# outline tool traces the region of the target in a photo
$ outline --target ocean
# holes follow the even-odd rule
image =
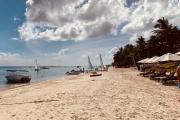
[[[66,72],[71,70],[75,67],[62,67],[58,66],[54,67],[48,67],[48,69],[40,69],[40,71],[38,71],[38,72],[34,70],[34,67],[25,67],[27,66],[23,67],[22,66],[20,67],[15,66],[17,67],[2,66],[4,67],[1,66],[0,69],[0,90],[7,89],[8,89],[19,86],[20,85],[8,84],[7,85],[7,81],[5,77],[7,74],[7,70],[25,70],[29,71],[29,73],[31,77],[31,82],[29,83],[34,83],[46,80],[49,80],[54,78],[66,76]]]

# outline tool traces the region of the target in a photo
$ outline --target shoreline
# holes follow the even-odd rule
[[[30,85],[22,87],[4,91],[0,91],[0,119],[11,120],[27,120],[31,119],[35,120],[39,119],[40,120],[48,119],[57,120],[61,119],[68,120],[92,120],[90,119],[96,120],[111,119],[109,120],[130,119],[137,120],[144,119],[148,120],[157,119],[180,119],[180,108],[180,90],[173,86],[164,86],[158,83],[142,77],[137,76],[138,71],[133,69],[125,68],[119,69],[112,69],[107,72],[103,72],[103,75],[99,77],[89,77],[89,74],[83,74],[75,76],[67,76],[59,79],[44,81]]]
[[[37,81],[34,81],[29,83],[15,84],[6,84],[8,83],[0,85],[0,92],[3,91],[4,91],[17,88],[22,87],[23,87],[36,84],[47,81],[50,81],[58,79],[58,80],[61,79],[62,79],[69,76],[66,75],[58,75],[54,77],[50,76],[52,77],[43,78]]]

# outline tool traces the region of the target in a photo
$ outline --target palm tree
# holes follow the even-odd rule
[[[154,28],[158,28],[162,30],[169,29],[167,28],[172,28],[172,24],[169,24],[168,20],[163,17],[163,18],[157,20],[157,22],[154,26]]]
[[[157,22],[154,26],[154,30],[152,31],[153,33],[149,39],[150,40],[145,41],[145,40],[142,36],[137,39],[136,44],[137,45],[133,45],[129,44],[119,49],[115,55],[114,53],[114,60],[113,65],[119,67],[130,66],[134,64],[135,64],[135,62],[147,57],[159,56],[164,54],[168,52],[170,52],[174,53],[180,51],[180,30],[176,27],[178,26],[172,26],[174,25],[170,24],[168,20],[164,18],[160,18],[162,19],[157,20]]]
[[[179,34],[180,33],[177,27],[178,26],[174,26],[171,24],[169,24],[168,20],[163,17],[164,18],[162,18],[158,20],[157,21],[157,22],[154,27],[156,29],[154,30],[153,31],[156,37],[157,42],[160,46],[161,49],[160,50],[164,53],[171,52],[173,53],[177,51],[177,45],[180,46],[177,44],[180,39]]]
[[[138,53],[139,59],[143,59],[143,58],[147,57],[146,46],[146,41],[145,40],[141,35],[136,42],[136,48]]]

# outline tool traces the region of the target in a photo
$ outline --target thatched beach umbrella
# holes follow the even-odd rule
[[[180,61],[180,56],[176,54],[168,53],[166,54],[165,54],[161,56],[160,57],[158,60],[160,62],[174,61]]]

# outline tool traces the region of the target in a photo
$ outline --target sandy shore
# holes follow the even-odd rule
[[[113,69],[108,72],[104,72],[103,76],[99,77],[91,78],[87,75],[82,75],[70,77],[66,77],[60,80],[46,81],[39,83],[0,92],[0,120],[66,120],[133,120],[156,120],[160,119],[171,120],[176,120],[180,119],[180,91],[177,87],[173,86],[164,86],[159,83],[137,76],[138,71],[130,69]]]

